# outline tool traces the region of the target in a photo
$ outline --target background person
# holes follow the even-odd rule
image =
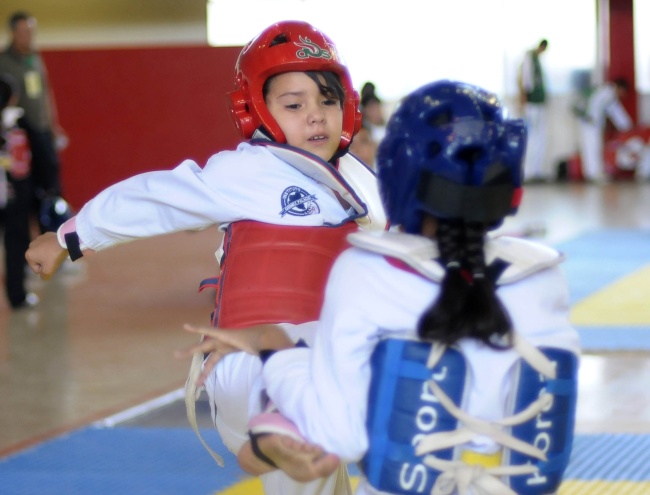
[[[19,92],[17,82],[8,74],[0,73],[0,175],[2,173],[3,201],[0,207],[3,207],[4,239],[5,292],[11,309],[31,308],[38,304],[39,298],[35,293],[28,291],[26,283],[27,279],[25,253],[31,240],[30,223],[33,196],[30,175],[31,156],[25,131],[18,127],[17,121],[23,115],[24,110],[16,106]]]
[[[518,83],[520,98],[520,103],[527,126],[528,138],[524,166],[524,180],[529,183],[544,182],[549,178],[545,167],[545,163],[547,139],[547,98],[544,72],[540,57],[547,49],[548,41],[543,38],[535,48],[526,52],[520,70]]]
[[[609,180],[605,170],[604,157],[604,132],[608,118],[619,132],[629,131],[633,126],[632,120],[622,104],[620,99],[627,93],[629,86],[626,79],[618,78],[597,87],[590,91],[584,105],[584,110],[579,116],[579,144],[583,176],[587,182],[603,183]]]
[[[61,196],[60,163],[56,144],[57,140],[63,146],[67,141],[67,136],[59,123],[53,91],[49,81],[45,64],[34,44],[36,29],[36,19],[26,12],[21,11],[10,15],[9,22],[11,37],[10,44],[0,56],[0,71],[10,74],[19,84],[19,97],[17,105],[25,111],[18,124],[27,132],[32,156],[32,170],[31,179],[38,204],[45,196]]]
[[[38,295],[26,289],[25,259],[24,255],[31,238],[31,221],[35,216],[41,233],[56,230],[61,221],[70,217],[70,208],[61,197],[60,164],[56,142],[67,144],[67,136],[59,124],[55,102],[44,62],[34,45],[36,19],[27,13],[20,11],[11,15],[8,23],[11,34],[9,46],[0,55],[0,73],[5,74],[15,82],[15,106],[22,111],[17,121],[12,122],[11,135],[17,140],[19,133],[16,125],[26,134],[30,156],[29,163],[20,166],[21,171],[17,172],[17,164],[9,175],[11,195],[5,215],[6,283],[7,297],[12,308],[34,307],[39,301]],[[58,214],[54,207],[55,203],[64,205],[63,214]]]
[[[383,102],[376,92],[375,84],[371,82],[366,82],[362,87],[360,94],[360,107],[364,125],[370,129],[371,136],[375,143],[380,143],[385,133],[386,122],[384,113]]]
[[[376,167],[376,159],[377,143],[373,138],[370,128],[364,122],[358,132],[353,139],[350,148],[350,152],[356,156],[374,170]]]

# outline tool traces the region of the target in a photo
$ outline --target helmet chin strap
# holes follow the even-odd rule
[[[262,126],[255,130],[251,138],[252,139],[262,139],[271,141],[275,141],[270,136],[270,135],[266,129]]]
[[[329,161],[331,163],[336,166],[337,161],[343,156],[349,152],[349,150],[351,143],[348,144],[348,145],[341,149],[337,150]]]

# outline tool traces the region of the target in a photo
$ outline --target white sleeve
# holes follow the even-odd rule
[[[167,233],[204,228],[214,224],[229,221],[226,199],[204,182],[202,169],[193,161],[187,160],[172,170],[149,172],[137,175],[109,187],[85,204],[76,217],[77,232],[84,245],[95,250],[101,250],[116,244]]]
[[[538,272],[515,283],[501,286],[498,291],[498,295],[506,307],[511,318],[515,330],[528,340],[535,345],[562,348],[580,354],[579,335],[570,322],[570,301],[567,280],[559,265]]]
[[[616,128],[619,132],[624,132],[630,130],[632,127],[632,120],[621,102],[617,99],[613,99],[610,104],[606,106],[605,111],[607,115],[613,123]]]
[[[367,405],[367,393],[370,376],[369,359],[375,345],[376,325],[366,318],[368,308],[364,306],[364,291],[358,288],[371,287],[368,271],[346,262],[346,252],[336,263],[331,273],[322,314],[317,331],[313,349],[294,349],[276,353],[265,364],[263,372],[268,394],[283,415],[291,419],[310,441],[320,445],[327,451],[337,454],[346,462],[358,461],[367,449],[367,438],[365,424]],[[338,292],[337,287],[348,287],[344,292]]]

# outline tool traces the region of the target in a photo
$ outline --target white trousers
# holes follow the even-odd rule
[[[261,362],[259,358],[242,352],[238,352],[226,356],[215,368],[206,381],[205,388],[208,395],[214,423],[225,446],[236,455],[242,446],[248,439],[248,419],[262,410],[262,398],[263,382],[261,372]],[[260,476],[265,495],[347,495],[351,494],[347,469],[343,467],[330,476],[307,483],[296,482],[279,470]],[[312,339],[308,337],[311,329],[309,324],[303,326],[287,328],[292,337],[303,337],[309,343]]]
[[[524,164],[524,180],[548,178],[548,172],[545,167],[547,136],[547,114],[545,105],[529,103],[525,105],[525,114],[524,116],[527,128],[527,143]]]
[[[635,177],[640,180],[646,180],[650,179],[650,145],[646,144],[639,159],[639,160],[635,174]]]
[[[580,143],[580,152],[582,164],[582,171],[585,179],[595,181],[603,180],[605,177],[605,170],[603,154],[604,152],[604,141],[603,132],[600,127],[588,122],[579,121]]]

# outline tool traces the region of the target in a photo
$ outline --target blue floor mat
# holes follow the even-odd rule
[[[650,263],[650,231],[635,229],[606,229],[586,233],[574,239],[561,243],[555,246],[567,256],[562,266],[568,281],[572,306],[606,288],[618,280],[639,270]],[[631,327],[627,325],[603,326],[577,326],[581,339],[583,349],[587,351],[613,351],[650,350],[650,321],[648,325]],[[650,293],[648,299],[650,305]]]
[[[0,495],[112,495],[137,494],[141,495],[210,494],[244,476],[234,457],[223,447],[218,449],[225,459],[225,467],[221,468],[212,460],[190,428],[125,428],[103,429],[87,428],[45,443],[0,462]],[[214,445],[222,445],[214,429],[203,433],[204,437]]]
[[[624,276],[629,274],[650,263],[650,231],[634,229],[609,229],[589,232],[554,246],[566,255],[566,260],[562,265],[568,280],[572,304],[576,303],[609,285]]]
[[[206,431],[205,436],[225,459],[225,468],[216,465],[189,428],[129,428],[106,429],[86,428],[55,439],[0,461],[0,495],[123,495],[127,494],[150,495],[215,495],[248,477],[237,467],[235,458],[220,444],[215,432]],[[592,482],[633,482],[644,487],[650,482],[650,435],[599,434],[601,435],[576,435],[572,458],[565,479]]]

